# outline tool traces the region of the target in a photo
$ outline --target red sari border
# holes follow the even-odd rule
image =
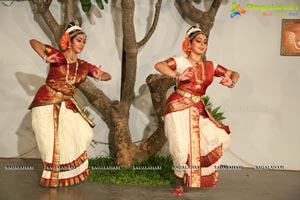
[[[60,104],[53,104],[53,117],[54,133],[53,151],[52,156],[53,154],[52,161],[52,165],[55,166],[59,166],[59,150],[58,131],[58,126],[59,118]],[[59,169],[55,168],[54,167],[51,171],[50,180],[49,185],[52,187],[57,187],[58,185]]]
[[[211,187],[215,187],[218,180],[218,171],[213,172],[212,174],[204,176],[201,177],[201,187],[204,188]]]
[[[201,167],[208,167],[216,163],[222,156],[222,143],[221,145],[217,147],[206,155],[207,156],[202,156],[200,157],[201,161],[200,164],[201,162]]]
[[[87,153],[85,150],[79,157],[71,162],[63,164],[58,165],[60,166],[55,166],[51,163],[44,162],[44,170],[49,171],[51,171],[53,168],[57,167],[58,168],[60,172],[67,171],[69,171],[80,166],[83,162],[87,160]]]
[[[56,187],[69,186],[80,183],[81,182],[86,180],[89,173],[89,169],[88,168],[83,171],[83,172],[76,176],[65,179],[57,179],[57,185],[53,185],[52,183],[52,179],[41,178],[40,180],[40,184],[45,187]]]

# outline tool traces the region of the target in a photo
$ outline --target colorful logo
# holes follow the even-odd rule
[[[238,15],[240,16],[241,14],[245,14],[246,12],[246,10],[242,8],[241,7],[240,5],[235,2],[232,2],[232,7],[230,17],[233,18]]]

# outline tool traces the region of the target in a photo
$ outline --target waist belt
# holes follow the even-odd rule
[[[194,95],[188,92],[182,91],[184,90],[177,89],[176,92],[181,95],[185,97],[190,98],[193,102],[198,103],[200,100],[201,102],[202,96]]]
[[[55,95],[55,97],[60,98],[69,99],[73,96],[66,95],[61,92],[54,89],[49,86],[50,85],[45,84],[47,89],[52,93],[56,94]]]
[[[91,127],[94,127],[95,125],[93,121],[89,118],[79,106],[75,99],[71,96],[66,95],[59,91],[57,91],[52,88],[48,85],[46,83],[46,88],[51,92],[56,94],[54,95],[58,98],[61,98],[62,101],[70,100],[75,107],[76,109],[84,119],[88,122]],[[68,109],[68,106],[67,107]]]

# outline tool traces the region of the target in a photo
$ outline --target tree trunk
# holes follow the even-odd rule
[[[212,4],[209,10],[205,12],[198,9],[193,6],[190,0],[175,0],[178,7],[180,13],[185,20],[186,18],[195,24],[199,24],[202,30],[208,35],[213,25],[216,14],[223,0],[213,0]]]

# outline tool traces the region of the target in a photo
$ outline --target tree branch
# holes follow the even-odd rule
[[[214,16],[216,16],[216,14],[223,0],[214,0],[208,12],[209,12],[209,15]]]
[[[186,17],[190,20],[194,22],[197,22],[201,20],[201,19],[205,14],[206,13],[194,7],[190,1],[191,0],[176,0],[176,2],[178,6],[178,8],[181,14]]]
[[[79,86],[80,91],[83,93],[88,100],[101,114],[103,119],[109,128],[111,128],[111,124],[112,118],[111,116],[112,102],[103,92],[103,91],[98,88],[88,79],[86,81]]]
[[[75,15],[75,3],[74,5],[75,1],[73,0],[65,0],[65,9],[64,24],[64,30],[70,22],[74,21]]]
[[[183,16],[187,18],[194,23],[198,23],[201,27],[202,31],[208,35],[213,25],[216,14],[222,2],[222,0],[214,0],[209,10],[205,12],[202,11],[196,8],[192,5],[191,1],[187,0],[176,0],[176,2],[178,6],[179,11]]]
[[[212,27],[213,27],[213,22],[214,24],[215,17],[220,6],[222,2],[222,0],[214,0],[210,8],[207,12],[206,15],[206,19],[204,21],[206,30],[204,30],[209,36],[209,33]]]
[[[37,12],[40,14],[47,25],[50,29],[53,34],[54,34],[56,41],[59,41],[60,37],[60,26],[55,19],[49,9],[50,6],[52,2],[52,0],[48,0],[44,1],[45,0],[37,0],[36,3]]]
[[[153,105],[155,111],[159,121],[159,123],[162,122],[162,118],[165,108],[166,98],[166,94],[168,90],[171,86],[175,85],[175,81],[174,79],[164,75],[156,74],[151,74],[147,77],[146,82],[149,87],[150,92]]]
[[[138,43],[138,48],[139,48],[145,44],[150,38],[155,30],[158,23],[159,17],[161,6],[162,0],[158,0],[155,6],[156,8],[154,19],[151,27],[145,37],[139,42]]]
[[[38,13],[42,13],[49,9],[50,6],[52,2],[52,0],[45,0],[47,1],[41,0],[34,0],[33,3],[34,4],[36,5],[37,11]]]
[[[138,51],[137,48],[136,38],[134,26],[134,0],[121,0],[122,12],[122,20],[123,42],[123,52],[122,81],[121,96],[121,100],[130,104],[134,98],[134,87],[136,78],[137,56]]]
[[[165,136],[164,127],[164,123],[160,123],[158,126],[157,130],[145,141],[139,145],[135,155],[134,154],[134,158],[139,162],[142,162],[149,159],[149,158],[157,153],[163,146],[166,142],[167,140]]]

